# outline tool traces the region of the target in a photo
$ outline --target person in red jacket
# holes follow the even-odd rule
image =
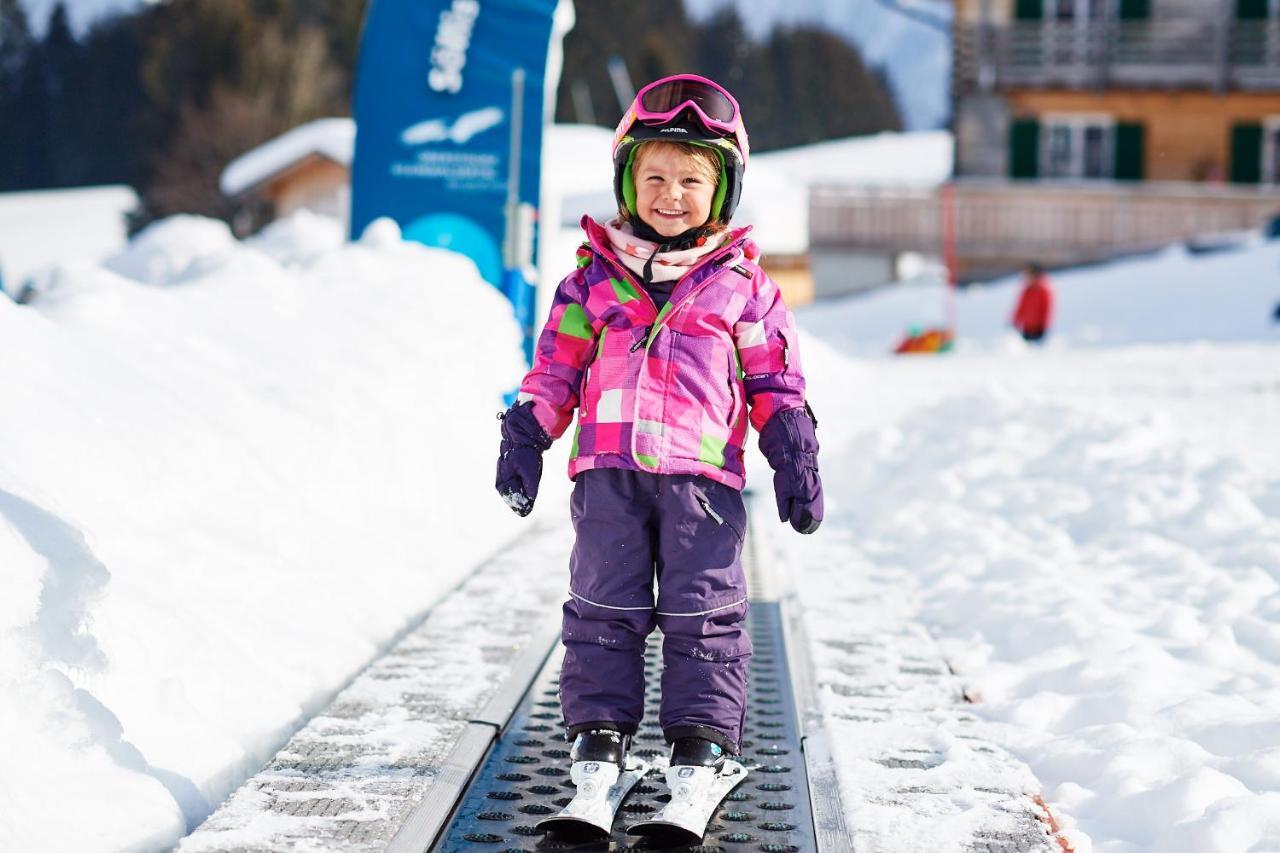
[[[1029,263],[1024,270],[1025,283],[1011,322],[1026,341],[1038,343],[1042,341],[1050,328],[1053,309],[1053,293],[1048,279],[1040,265],[1035,263]]]

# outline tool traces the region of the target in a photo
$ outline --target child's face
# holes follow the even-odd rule
[[[633,174],[637,196],[636,203],[637,213],[643,221],[664,237],[673,237],[689,229],[701,226],[707,222],[716,187],[714,181],[708,178],[705,167],[696,159],[681,151],[663,146],[655,146],[656,150],[641,150],[638,154]]]

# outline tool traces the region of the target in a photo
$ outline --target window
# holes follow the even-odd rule
[[[1261,160],[1262,158],[1262,182],[1267,184],[1280,185],[1280,116],[1265,119],[1263,127]]]
[[[1064,21],[1079,20],[1102,20],[1106,15],[1107,8],[1106,0],[1044,0],[1044,19]]]
[[[1115,148],[1115,122],[1109,115],[1050,115],[1045,118],[1044,146],[1041,153],[1043,177],[1061,179],[1109,179],[1114,176]]]

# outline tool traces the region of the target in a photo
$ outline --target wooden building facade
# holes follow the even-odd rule
[[[1280,0],[956,0],[953,76],[958,177],[1055,180],[1192,181],[1280,185]]]

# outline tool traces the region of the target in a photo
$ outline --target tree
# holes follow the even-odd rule
[[[264,24],[256,33],[256,49],[241,59],[235,81],[218,82],[203,99],[192,92],[180,106],[176,130],[169,144],[155,161],[155,171],[146,193],[148,211],[159,216],[177,212],[194,212],[228,219],[234,211],[219,190],[218,180],[227,163],[248,150],[308,120],[332,114],[332,106],[342,99],[342,76],[330,65],[326,34],[315,26],[305,26],[289,37],[278,23]]]
[[[92,127],[86,126],[82,106],[88,75],[81,46],[71,31],[65,3],[59,1],[52,11],[43,45],[43,87],[47,116],[42,143],[45,149],[49,172],[49,186],[72,186],[85,183],[89,165],[90,138],[94,135]]]
[[[0,188],[16,186],[19,180],[18,165],[26,148],[25,140],[28,128],[19,108],[20,83],[25,76],[27,64],[36,46],[30,32],[27,18],[19,0],[0,0],[0,130]]]

